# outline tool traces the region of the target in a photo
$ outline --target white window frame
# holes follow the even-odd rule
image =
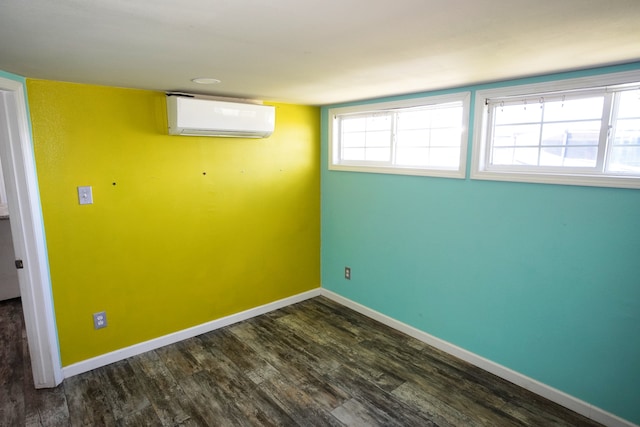
[[[468,129],[470,113],[470,103],[471,93],[467,91],[441,95],[429,96],[402,100],[382,102],[345,107],[329,108],[328,113],[328,170],[377,173],[428,176],[455,178],[462,179],[466,178],[466,166],[468,139]],[[336,116],[350,114],[414,108],[419,107],[451,103],[454,102],[462,102],[463,110],[459,165],[457,169],[431,167],[409,167],[364,161],[356,162],[341,162],[337,160],[337,152],[340,148],[337,134],[338,130],[335,124]]]
[[[524,85],[504,87],[477,91],[474,106],[474,131],[472,151],[471,179],[575,185],[628,188],[640,188],[640,177],[636,175],[615,174],[610,172],[596,173],[578,170],[560,170],[546,169],[544,167],[522,168],[505,166],[493,167],[488,164],[488,158],[489,148],[487,143],[489,119],[488,115],[489,107],[485,105],[487,99],[521,96],[525,97],[543,93],[583,90],[594,88],[603,88],[640,82],[640,70],[579,78]]]

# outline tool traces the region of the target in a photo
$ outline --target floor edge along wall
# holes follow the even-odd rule
[[[465,361],[506,380],[571,410],[595,421],[610,427],[638,427],[637,425],[597,407],[538,381],[455,345],[408,325],[325,289],[321,289],[321,295],[406,334],[449,354]]]
[[[109,353],[64,367],[63,372],[65,379],[112,363],[221,328],[245,320],[318,296],[323,296],[432,346],[537,394],[595,421],[611,427],[639,427],[634,424],[617,416],[533,379],[438,338],[325,289],[318,288],[232,315]]]

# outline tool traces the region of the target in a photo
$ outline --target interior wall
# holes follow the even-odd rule
[[[63,366],[70,364],[312,289],[320,286],[319,242],[319,108],[276,104],[276,130],[269,139],[247,139],[167,136],[164,93],[28,79],[27,83],[37,167],[47,241],[57,325]],[[93,187],[94,204],[78,205],[77,185]],[[97,331],[93,329],[92,313],[106,310],[108,327]]]
[[[333,171],[328,171],[327,109],[322,108],[322,286],[350,299],[636,423],[640,423],[640,268],[639,190],[452,179]],[[479,89],[640,68],[640,63],[622,66],[462,88],[474,92]],[[351,280],[344,279],[344,266],[351,267]]]

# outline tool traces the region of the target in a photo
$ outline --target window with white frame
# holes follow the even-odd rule
[[[476,92],[476,134],[474,140],[474,163],[472,169],[472,178],[585,185],[640,188],[640,71],[604,76],[490,90]]]
[[[469,116],[469,92],[454,94],[329,109],[329,169],[339,170],[464,178],[465,174],[467,135],[467,127]]]

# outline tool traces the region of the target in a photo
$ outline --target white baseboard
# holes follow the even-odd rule
[[[611,427],[640,427],[615,415],[540,382],[434,336],[392,318],[323,288],[318,288],[225,317],[102,355],[73,364],[62,368],[63,376],[67,378],[149,351],[187,339],[248,319],[321,295],[428,344],[485,370],[602,424]]]
[[[455,345],[387,316],[326,289],[322,287],[320,294],[334,301],[430,345],[526,389],[595,421],[610,427],[639,427],[639,426],[595,406],[538,381]]]
[[[251,318],[288,306],[320,295],[320,287],[312,290],[241,312],[157,338],[82,361],[62,368],[63,376],[67,378],[137,355],[218,329]]]

